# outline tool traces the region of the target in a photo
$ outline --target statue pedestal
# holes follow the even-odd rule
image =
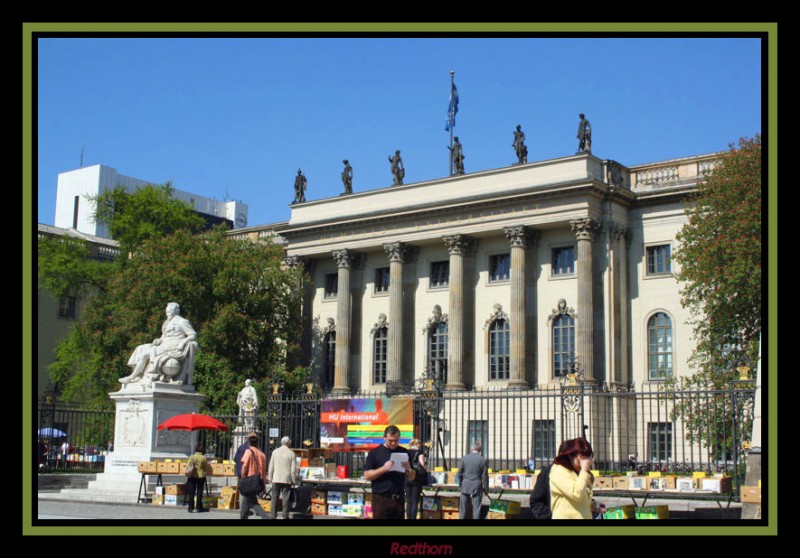
[[[175,415],[197,412],[200,402],[206,397],[196,392],[193,386],[158,383],[138,382],[123,385],[121,390],[109,394],[116,406],[114,444],[114,451],[106,456],[104,472],[97,475],[97,480],[89,482],[89,491],[138,493],[141,477],[137,469],[138,462],[159,459],[186,459],[193,451],[194,433],[187,431],[158,431],[157,426]]]

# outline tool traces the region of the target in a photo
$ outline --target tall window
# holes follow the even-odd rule
[[[77,298],[73,296],[64,296],[60,298],[59,305],[59,317],[69,319],[76,319],[77,311]]]
[[[648,322],[648,368],[650,380],[665,380],[673,377],[673,360],[672,327],[670,318],[664,312],[659,312],[652,316]]]
[[[431,330],[428,339],[428,351],[429,371],[436,378],[446,383],[447,379],[447,366],[448,362],[447,351],[448,334],[446,322],[441,322]]]
[[[536,462],[552,462],[556,455],[556,448],[555,443],[556,433],[555,420],[533,420],[533,456]]]
[[[336,340],[336,334],[334,330],[325,335],[323,349],[324,353],[323,357],[324,361],[323,380],[323,388],[329,388],[334,385],[335,373],[335,362]]]
[[[647,275],[662,275],[671,273],[670,244],[663,244],[665,245],[649,246],[646,248],[647,258]]]
[[[489,366],[490,380],[497,380],[508,379],[510,376],[510,333],[508,321],[504,319],[496,319],[489,328]]]
[[[673,433],[672,423],[657,422],[655,423],[648,423],[648,455],[650,461],[665,462],[669,460],[673,460],[673,445],[672,441]]]
[[[466,446],[467,451],[471,451],[473,441],[478,440],[482,443],[482,455],[486,456],[489,442],[488,435],[488,421],[484,420],[470,420],[468,422]]]
[[[565,247],[554,248],[552,251],[552,275],[572,275],[575,271],[575,246],[569,246]]]
[[[334,273],[332,274],[327,274],[325,277],[325,283],[324,298],[329,299],[337,297],[338,291],[338,273]]]
[[[569,366],[575,359],[575,328],[574,319],[565,313],[553,319],[553,372],[554,376],[565,376],[570,370]]]
[[[509,280],[510,276],[510,254],[504,254],[494,255],[490,256],[489,277],[490,282],[505,281]]]
[[[387,364],[388,327],[381,327],[376,329],[374,333],[373,352],[373,384],[386,384]]]
[[[440,261],[438,262],[432,262],[431,265],[430,279],[429,288],[443,288],[449,286],[449,261]]]
[[[384,267],[375,269],[374,293],[383,293],[388,292],[389,288],[390,280],[390,267]]]

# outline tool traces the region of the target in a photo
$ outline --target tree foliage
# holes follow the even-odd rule
[[[688,222],[676,237],[680,246],[672,258],[679,264],[676,276],[682,284],[682,305],[690,309],[696,346],[690,360],[695,370],[693,375],[679,378],[666,387],[674,393],[681,392],[681,397],[674,406],[671,419],[681,418],[685,426],[687,439],[703,444],[714,459],[725,459],[734,449],[741,457],[744,444],[750,439],[752,426],[752,394],[746,386],[730,383],[739,379],[738,366],[754,367],[757,359],[762,320],[761,257],[761,137],[757,135],[753,138],[743,138],[720,158],[698,189],[687,210]]]
[[[269,241],[263,242],[229,238],[222,227],[202,233],[196,233],[205,223],[186,203],[173,199],[170,184],[159,186],[146,186],[131,192],[119,187],[94,197],[96,221],[106,223],[124,255],[113,262],[99,262],[91,258],[88,245],[81,240],[66,238],[40,240],[38,257],[40,285],[56,297],[80,291],[89,293],[81,320],[72,329],[68,338],[58,343],[50,374],[61,397],[97,408],[110,408],[109,392],[119,389],[118,379],[131,371],[126,364],[135,347],[160,336],[166,303],[176,301],[197,332],[200,349],[196,357],[193,382],[199,392],[206,394],[205,408],[216,413],[235,413],[236,395],[246,379],[295,383],[305,380],[307,369],[286,370],[287,357],[299,350],[300,310],[300,270],[283,268],[283,249]]]
[[[729,376],[733,368],[741,364],[753,365],[756,361],[762,321],[761,256],[762,191],[761,186],[761,139],[759,134],[753,138],[744,138],[724,154],[699,188],[687,211],[688,222],[677,236],[679,247],[673,258],[679,263],[677,278],[682,284],[682,304],[690,309],[697,346],[692,358],[694,366],[705,376]]]
[[[97,290],[104,291],[108,279],[116,268],[107,261],[100,261],[91,257],[91,249],[84,239],[69,237],[54,237],[46,236],[38,239],[37,245],[38,251],[38,277],[40,286],[57,298],[69,295],[87,295]]]
[[[186,203],[172,197],[174,190],[169,182],[162,185],[149,185],[129,191],[123,186],[118,186],[91,197],[90,201],[96,206],[93,215],[96,222],[108,225],[110,237],[118,241],[124,253],[131,252],[144,242],[167,235],[179,230],[200,231],[205,221]]]
[[[167,302],[174,301],[181,305],[181,314],[191,322],[198,333],[199,352],[195,362],[194,383],[198,391],[206,394],[205,408],[216,413],[235,413],[236,395],[246,379],[265,380],[284,365],[287,353],[299,349],[287,340],[296,340],[300,325],[299,296],[300,271],[282,267],[283,250],[272,242],[260,243],[228,237],[222,229],[196,235],[184,230],[156,240],[144,241],[127,262],[109,281],[105,294],[91,299],[81,320],[68,340],[60,344],[53,373],[66,399],[108,401],[107,393],[119,388],[118,379],[130,372],[126,364],[135,346],[159,338]]]

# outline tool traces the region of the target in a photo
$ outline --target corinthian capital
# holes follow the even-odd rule
[[[520,226],[505,227],[503,231],[508,240],[511,247],[527,248],[529,246],[535,243],[538,238],[538,231],[526,228],[525,226],[519,225]]]
[[[332,252],[332,258],[337,262],[337,267],[342,268],[348,268],[352,267],[355,258],[355,254],[352,250],[346,249],[338,250]]]
[[[414,255],[414,247],[408,245],[402,242],[391,242],[383,245],[385,251],[389,257],[389,262],[395,262],[404,263],[407,257]]]
[[[455,255],[468,256],[473,248],[474,248],[475,242],[473,238],[466,235],[462,235],[451,235],[442,237],[450,255]]]
[[[599,228],[599,224],[592,218],[584,218],[580,219],[576,219],[569,222],[571,228],[576,234],[576,238],[579,240],[593,240],[594,236]]]

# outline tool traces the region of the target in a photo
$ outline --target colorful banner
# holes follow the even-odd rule
[[[377,399],[343,399],[322,401],[321,415],[320,446],[337,452],[350,451],[367,451],[382,443],[385,428],[390,425],[396,425],[401,431],[400,444],[407,445],[413,437],[413,399],[397,399],[379,398]]]

